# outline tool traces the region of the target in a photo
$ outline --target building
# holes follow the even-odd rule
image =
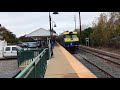
[[[48,41],[47,43],[48,39],[50,39],[51,38],[50,31],[51,30],[42,29],[44,28],[40,28],[30,33],[25,35],[26,37],[30,37],[34,39],[36,41],[37,41],[40,47],[43,47],[48,45]],[[55,37],[58,35],[54,32],[53,31],[52,38],[56,38]]]

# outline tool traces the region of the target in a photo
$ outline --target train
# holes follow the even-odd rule
[[[78,32],[74,31],[66,31],[64,32],[56,38],[56,41],[63,46],[66,50],[71,51],[77,51],[79,47],[79,41]]]

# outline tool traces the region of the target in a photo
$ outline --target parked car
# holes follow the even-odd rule
[[[17,58],[17,51],[23,50],[20,46],[12,45],[8,45],[10,46],[5,46],[3,49],[3,51],[1,51],[1,55],[2,54],[0,58]]]

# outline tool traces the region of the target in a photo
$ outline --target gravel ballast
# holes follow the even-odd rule
[[[119,68],[114,65],[112,65],[108,63],[104,60],[103,59],[98,57],[86,52],[80,50],[79,52],[80,54],[81,55],[91,62],[92,63],[93,63],[100,68],[106,71],[106,72],[110,74],[116,78],[120,78],[120,68]],[[75,57],[89,69],[99,78],[109,78],[109,76],[105,75],[102,71],[98,70],[96,70],[98,69],[94,67],[87,62],[81,58],[80,57],[79,55],[75,54],[74,55]]]

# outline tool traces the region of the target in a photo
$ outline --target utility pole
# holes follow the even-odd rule
[[[50,41],[51,47],[50,45],[51,53],[50,53],[52,57],[53,51],[53,44],[52,46],[53,40],[53,33],[51,24],[52,22],[50,12],[49,13],[49,19],[50,29],[50,33],[51,41],[50,39],[51,43]],[[53,12],[53,14],[58,14],[58,12]]]
[[[81,20],[80,11],[79,13],[79,17],[80,29],[80,35],[79,33],[80,37],[79,36],[80,40],[79,38],[80,41],[81,46],[82,45],[82,41],[81,30]]]
[[[75,31],[76,29],[76,15],[74,16],[75,26]]]

